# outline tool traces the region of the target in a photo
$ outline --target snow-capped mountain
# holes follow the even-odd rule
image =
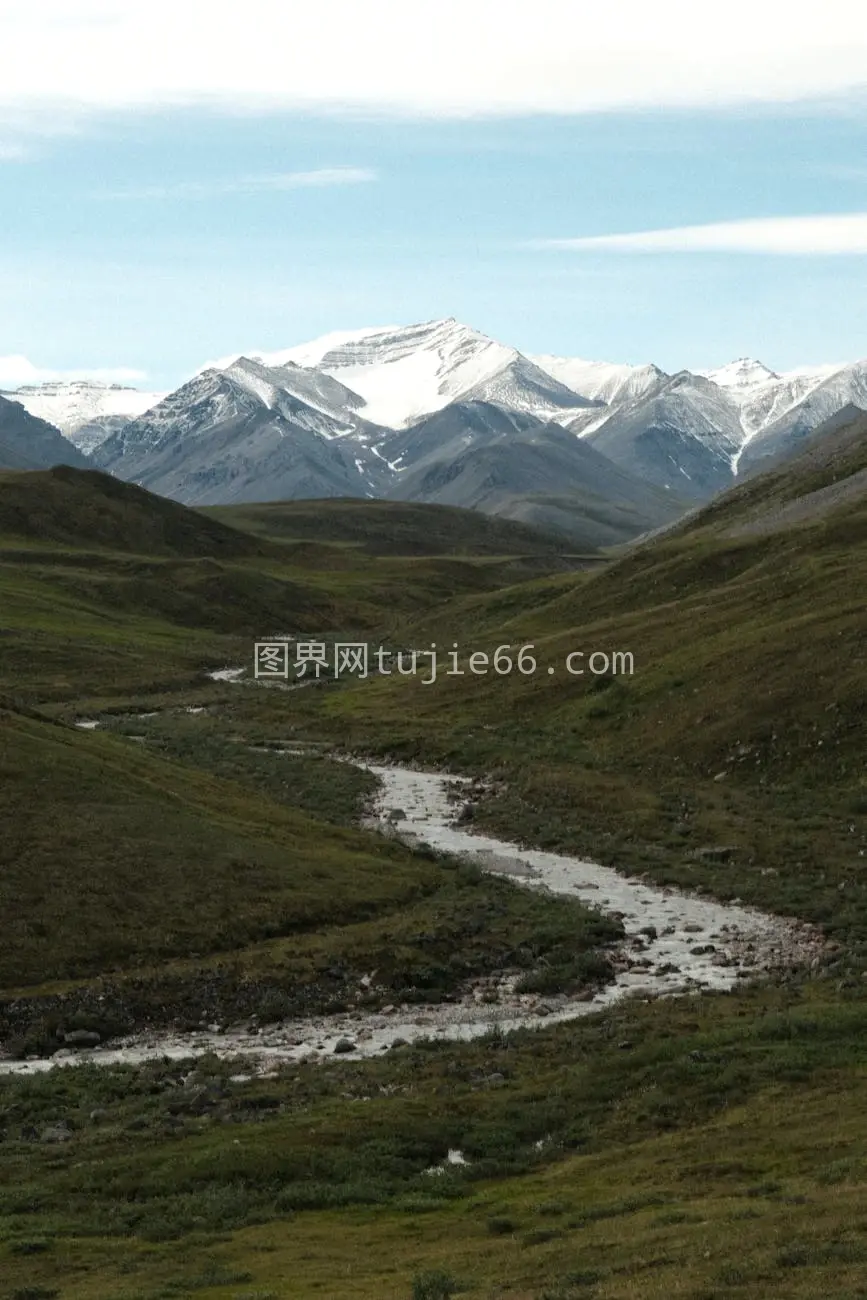
[[[703,500],[732,484],[733,462],[744,440],[739,408],[728,391],[704,377],[686,371],[660,380],[635,402],[625,403],[585,437],[596,449],[646,481],[694,500]]]
[[[33,415],[55,426],[85,454],[89,455],[111,432],[151,408],[164,397],[164,393],[143,391],[130,387],[87,380],[48,382],[3,392],[3,396],[19,402]]]
[[[296,415],[310,425],[311,429],[330,437],[358,430],[360,409],[366,404],[360,395],[322,371],[288,362],[272,368],[246,357],[241,357],[223,371],[252,394],[259,397],[269,408]]]
[[[361,399],[326,376],[286,365],[272,369],[242,357],[224,370],[210,369],[202,372],[143,415],[109,437],[93,454],[93,464],[189,505],[343,495],[359,497],[379,495],[386,464],[367,445],[388,433],[354,415],[353,408]]]
[[[828,367],[792,376],[780,376],[782,381],[790,381],[779,391],[777,399],[761,424],[745,442],[740,459],[744,469],[760,467],[763,460],[797,451],[800,440],[815,430],[838,412],[849,406],[867,410],[867,359],[837,368]],[[786,400],[792,391],[800,392],[795,400]]]
[[[363,418],[370,407],[358,393],[322,370],[282,359],[274,366],[242,356],[222,369],[209,368],[105,441],[92,458],[98,466],[160,493],[195,505],[332,496],[391,496],[413,500],[441,500],[563,528],[584,545],[620,541],[675,517],[683,505],[674,493],[668,497],[618,467],[560,426],[513,407],[477,398],[452,402],[408,428],[388,429]],[[576,408],[570,395],[568,412]]]
[[[498,342],[452,318],[403,327],[389,327],[329,334],[309,343],[276,352],[253,354],[253,359],[271,368],[284,366],[288,362],[314,368],[341,381],[365,400],[364,416],[373,423],[401,429],[455,401],[489,401],[545,419],[567,419],[584,411],[590,403],[514,348]]]
[[[718,386],[727,389],[737,401],[742,397],[746,401],[752,393],[778,381],[781,377],[760,361],[749,358],[740,358],[725,365],[709,370],[701,370],[696,373],[710,380]]]
[[[639,468],[628,446],[627,427],[642,438],[645,449],[652,440],[663,455],[658,465],[677,466],[678,475],[696,480],[685,461],[694,459],[696,437],[706,450],[710,480],[703,470],[696,481],[726,486],[725,457],[729,458],[729,473],[735,478],[740,470],[781,449],[790,429],[808,433],[844,405],[866,403],[860,366],[816,366],[778,373],[756,359],[741,358],[720,367],[675,375],[676,383],[655,365],[634,366],[539,355],[534,360],[580,394],[607,403],[602,413],[585,413],[569,422],[570,429],[606,448],[606,454]],[[691,385],[687,394],[684,376],[690,374],[712,386]],[[676,477],[673,481],[683,490],[684,484]],[[662,475],[670,481],[669,470]]]
[[[733,459],[733,472],[737,474],[748,445],[763,433],[774,422],[796,407],[839,368],[834,366],[820,366],[782,373],[775,372],[759,361],[748,358],[741,358],[724,366],[711,370],[699,372],[728,393],[739,409],[743,435],[741,444]]]
[[[566,386],[589,400],[604,403],[609,407],[620,406],[630,401],[638,400],[661,381],[669,377],[658,367],[652,364],[636,365],[595,361],[549,355],[532,355],[531,360]]]
[[[379,426],[399,430],[414,428],[427,418],[458,403],[466,413],[478,401],[546,422],[553,420],[580,436],[589,438],[634,470],[638,465],[629,439],[640,436],[645,450],[653,442],[659,455],[639,454],[645,473],[654,462],[652,481],[700,493],[715,490],[755,457],[745,449],[756,440],[755,455],[766,430],[786,417],[809,423],[814,417],[811,405],[798,417],[801,404],[846,367],[816,366],[778,374],[758,360],[743,358],[713,369],[670,375],[652,363],[637,365],[544,354],[526,355],[451,318],[406,326],[386,326],[331,333],[283,350],[252,354],[246,365],[258,364],[273,372],[293,367],[298,376],[312,372],[332,378],[353,394],[352,412]],[[815,409],[826,416],[825,406],[859,401],[857,384],[843,381]],[[385,460],[403,471],[410,461],[395,455],[396,444],[390,441]],[[707,464],[699,467],[694,456],[702,446]],[[238,360],[226,359],[217,365],[227,370]],[[685,374],[696,380],[687,393]],[[691,463],[678,463],[681,454]],[[373,441],[383,455],[387,449]]]

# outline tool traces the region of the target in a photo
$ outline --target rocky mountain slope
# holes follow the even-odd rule
[[[282,367],[271,370],[243,358],[224,371],[206,370],[158,404],[154,409],[108,438],[93,455],[95,465],[184,503],[198,505],[310,497],[380,495],[384,463],[373,455],[364,441],[383,432],[353,414],[356,396],[324,376]]]
[[[863,410],[867,409],[867,362],[861,361],[840,368],[829,374],[819,374],[798,400],[781,410],[774,406],[756,434],[743,448],[741,464],[744,471],[754,467],[761,468],[779,455],[790,455],[799,451],[802,440],[838,413],[850,406]]]
[[[1,394],[22,404],[29,413],[55,426],[87,456],[113,432],[155,405],[164,397],[164,393],[143,391],[125,385],[100,383],[92,380],[55,381],[21,387]]]
[[[709,380],[686,371],[661,379],[638,401],[623,406],[594,430],[584,435],[589,443],[621,467],[659,487],[674,490],[692,500],[703,501],[732,484],[732,465],[743,440],[738,408],[727,392]]]
[[[464,427],[482,411],[498,410],[476,402],[467,416],[451,407],[411,430],[420,441],[429,430],[422,426],[438,425],[439,438],[429,440],[435,447],[398,478],[390,494],[401,499],[461,506],[567,533],[585,545],[614,545],[680,515],[685,508],[684,500],[673,493],[655,489],[617,465],[586,442],[554,423],[537,423],[516,429],[504,411],[500,430],[475,428],[475,436],[457,431],[449,441],[441,437],[447,418]]]
[[[32,415],[17,401],[0,396],[0,469],[28,470],[49,468],[59,464],[85,466],[89,463],[79,450],[49,423]]]

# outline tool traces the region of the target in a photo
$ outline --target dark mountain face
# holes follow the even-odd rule
[[[305,497],[366,496],[377,492],[384,466],[361,440],[342,440],[354,427],[320,407],[311,406],[296,394],[268,386],[261,375],[246,370],[242,374],[208,370],[177,391],[144,416],[128,424],[99,447],[93,458],[96,464],[162,494],[195,505],[264,501]]]
[[[611,545],[675,518],[685,509],[681,498],[648,485],[617,466],[592,447],[554,423],[517,431],[513,428],[483,437],[476,431],[459,450],[453,437],[441,455],[433,452],[398,477],[389,494],[394,498],[460,506],[565,532],[588,545]]]
[[[491,402],[474,400],[455,402],[405,429],[391,434],[378,443],[378,450],[388,463],[404,470],[416,467],[431,459],[438,461],[460,455],[471,448],[543,428],[546,422],[528,413],[507,408]]]
[[[86,459],[55,427],[40,419],[29,414],[20,403],[0,397],[0,468],[25,470],[49,468],[59,464],[83,467],[88,464]]]
[[[703,501],[734,482],[733,462],[743,438],[738,409],[725,392],[706,379],[683,372],[664,381],[634,406],[618,412],[586,438],[589,443],[623,468],[650,483],[693,501]]]

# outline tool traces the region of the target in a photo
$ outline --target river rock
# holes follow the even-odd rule
[[[72,1128],[68,1121],[63,1120],[47,1125],[39,1132],[39,1140],[43,1143],[55,1144],[69,1142],[72,1137]]]
[[[333,1050],[334,1054],[343,1054],[352,1052],[356,1050],[356,1044],[351,1040],[345,1037],[338,1039],[334,1046]]]
[[[101,1035],[96,1031],[81,1029],[75,1029],[67,1032],[63,1034],[63,1042],[69,1047],[90,1048],[99,1045],[101,1041]]]

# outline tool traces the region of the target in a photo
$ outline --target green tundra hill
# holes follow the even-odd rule
[[[0,687],[26,702],[193,688],[208,669],[252,659],[252,642],[279,634],[374,633],[464,593],[490,591],[573,563],[553,545],[526,530],[490,526],[482,516],[466,532],[495,538],[497,545],[478,554],[428,553],[431,534],[455,513],[435,507],[408,514],[388,556],[378,557],[344,546],[335,526],[336,541],[286,543],[257,537],[102,473],[59,467],[50,471],[0,474]],[[369,533],[381,533],[379,503],[370,503],[375,519]],[[527,536],[535,541],[537,550],[527,550]]]
[[[333,498],[207,508],[201,512],[210,518],[263,537],[346,545],[374,555],[564,555],[575,548],[568,540],[525,524],[455,507],[409,502]]]
[[[242,533],[167,499],[98,471],[59,466],[48,470],[25,472],[0,471],[0,539],[20,538],[35,542],[67,545],[79,549],[94,547],[147,555],[241,557],[263,555],[268,549]]]
[[[444,660],[435,686],[395,675],[298,703],[317,714],[317,725],[375,752],[502,774],[506,789],[478,810],[484,824],[543,847],[567,848],[667,882],[695,886],[805,917],[867,941],[867,781],[864,763],[867,710],[867,525],[867,419],[860,417],[818,449],[733,491],[679,528],[636,547],[598,574],[560,575],[456,601],[451,607],[429,611],[402,631],[406,643],[488,651],[492,665],[484,675],[447,676]],[[631,653],[634,671],[592,675],[587,662],[592,651]],[[839,497],[829,506],[801,512],[801,503],[830,486]],[[492,667],[496,646],[509,644],[514,670],[500,676]],[[517,652],[528,645],[539,669],[526,675],[518,671]],[[585,653],[584,674],[569,675],[565,660],[574,650]],[[779,518],[780,505],[798,504],[798,517]]]

